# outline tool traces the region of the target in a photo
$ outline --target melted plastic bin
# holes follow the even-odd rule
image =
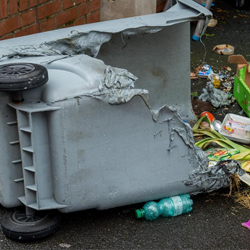
[[[58,210],[64,213],[94,208],[103,209],[188,193],[194,193],[205,188],[200,185],[187,185],[191,174],[208,164],[207,159],[202,151],[194,146],[191,128],[181,120],[191,121],[195,119],[191,108],[190,91],[190,21],[204,19],[212,15],[209,11],[193,1],[180,0],[172,8],[162,13],[97,23],[62,29],[4,41],[0,42],[0,165],[0,203],[7,208],[25,208],[7,212],[2,219],[2,229],[7,236],[17,239],[25,239],[40,238],[54,231],[58,223],[57,217],[51,211]]]

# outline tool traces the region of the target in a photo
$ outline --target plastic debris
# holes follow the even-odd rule
[[[205,151],[209,160],[211,161],[215,161],[228,160],[231,156],[239,153],[240,151],[236,149],[217,148],[212,148]]]
[[[209,160],[209,168],[212,168],[216,166],[218,161],[223,161],[228,160],[234,155],[238,154],[240,151],[237,149],[218,148],[212,148],[205,151]]]
[[[232,178],[237,172],[237,178],[241,181],[245,183],[250,186],[250,176],[246,172],[246,171],[250,172],[250,149],[243,146],[233,142],[219,133],[210,128],[206,129],[199,129],[201,122],[208,118],[206,116],[202,116],[196,123],[193,127],[193,133],[194,137],[201,137],[203,138],[194,144],[203,149],[211,145],[217,144],[224,148],[226,148],[231,155],[229,159],[217,161],[219,159],[214,159],[210,157],[207,170],[203,173],[199,171],[199,174],[208,174],[208,169],[212,174],[216,173],[219,175],[214,176],[215,180],[215,184],[219,187],[226,186],[228,182],[231,183],[228,178]],[[193,176],[194,179],[193,184],[197,178],[198,182],[199,176]],[[221,183],[217,178],[224,178]],[[222,169],[225,172],[217,172]],[[209,174],[210,177],[214,175]],[[234,149],[231,153],[231,149]],[[203,179],[206,176],[202,176]],[[207,188],[206,186],[206,190],[208,193]],[[231,175],[227,174],[231,173]]]
[[[221,121],[217,120],[213,120],[211,123],[211,129],[212,129],[218,132],[220,130],[221,126]]]
[[[250,120],[249,118],[233,114],[227,114],[222,123],[222,124],[221,128],[219,132],[226,137],[234,141],[237,141],[243,143],[250,143]]]
[[[211,123],[214,119],[215,121],[215,117],[209,112],[205,111],[201,113],[200,116],[203,117],[201,116],[206,116],[210,122]]]
[[[220,74],[217,74],[220,80],[226,79],[228,77],[224,74],[222,73],[218,73]]]
[[[242,226],[245,227],[250,230],[250,220],[247,222],[242,223]]]
[[[138,209],[135,211],[137,219],[138,218],[144,218],[147,220],[153,221],[153,220],[157,219],[160,215],[164,217],[172,217],[185,213],[192,211],[192,208],[193,202],[190,198],[190,194],[183,194],[183,195],[166,198],[161,200],[157,203],[153,201],[148,202],[144,205],[142,209]]]
[[[214,88],[213,84],[210,81],[207,86],[202,91],[203,93],[199,96],[199,100],[203,101],[207,101],[211,102],[212,105],[217,108],[222,106],[231,104],[233,101],[229,94],[219,89]]]
[[[220,146],[229,150],[233,148],[233,149],[237,149],[240,153],[234,156],[232,156],[232,159],[243,161],[241,160],[250,160],[250,150],[247,148],[238,144],[233,142],[227,138],[222,135],[211,129],[198,129],[200,125],[200,123],[206,119],[208,118],[204,116],[203,115],[196,123],[193,127],[193,133],[194,137],[198,136],[204,138],[194,144],[199,147],[204,149],[205,148],[213,143],[220,145]]]
[[[211,66],[206,64],[207,65],[203,65],[201,69],[198,73],[199,77],[206,78],[211,74],[213,73]]]
[[[222,83],[222,85],[225,89],[226,91],[230,91],[232,88],[232,83],[230,82],[224,82],[226,83]]]
[[[220,45],[216,45],[213,49],[214,52],[215,50],[218,54],[225,55],[232,55],[234,52],[234,47],[230,45],[226,44],[222,44]]]
[[[213,73],[208,76],[211,81],[213,84],[214,88],[215,88],[219,89],[220,87],[220,75]]]

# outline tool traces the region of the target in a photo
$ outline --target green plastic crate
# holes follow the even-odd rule
[[[245,77],[247,72],[247,67],[248,69],[249,65],[246,65],[238,69],[238,73],[235,77],[234,82],[234,89],[233,93],[234,97],[237,101],[246,114],[250,117],[250,89],[246,83],[245,81]]]

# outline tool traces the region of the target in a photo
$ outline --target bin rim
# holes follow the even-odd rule
[[[10,50],[14,46],[30,45],[32,40],[32,45],[51,42],[59,39],[63,39],[68,36],[73,32],[77,32],[81,34],[88,34],[92,32],[102,33],[107,34],[113,34],[123,32],[123,33],[129,30],[134,30],[139,29],[138,33],[140,33],[140,29],[148,29],[146,33],[153,33],[158,31],[162,28],[173,25],[185,22],[198,21],[196,20],[202,19],[211,18],[212,14],[210,11],[199,4],[191,0],[177,0],[177,3],[171,8],[164,12],[146,15],[112,20],[76,26],[34,34],[16,38],[0,41],[0,57],[5,54],[6,54],[6,50]],[[150,31],[151,27],[153,29]]]

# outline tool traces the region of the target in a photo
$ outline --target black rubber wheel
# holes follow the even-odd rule
[[[12,210],[7,210],[4,214],[2,218],[1,225],[3,233],[8,237],[20,241],[25,241],[38,239],[43,238],[55,232],[59,225],[60,218],[58,214],[53,211],[37,211],[33,217],[29,218],[26,216],[25,209],[19,209]]]
[[[48,73],[47,69],[43,66],[41,65],[29,63],[15,63],[11,64],[8,64],[0,65],[0,91],[21,91],[30,89],[38,87],[44,84],[48,81]]]

